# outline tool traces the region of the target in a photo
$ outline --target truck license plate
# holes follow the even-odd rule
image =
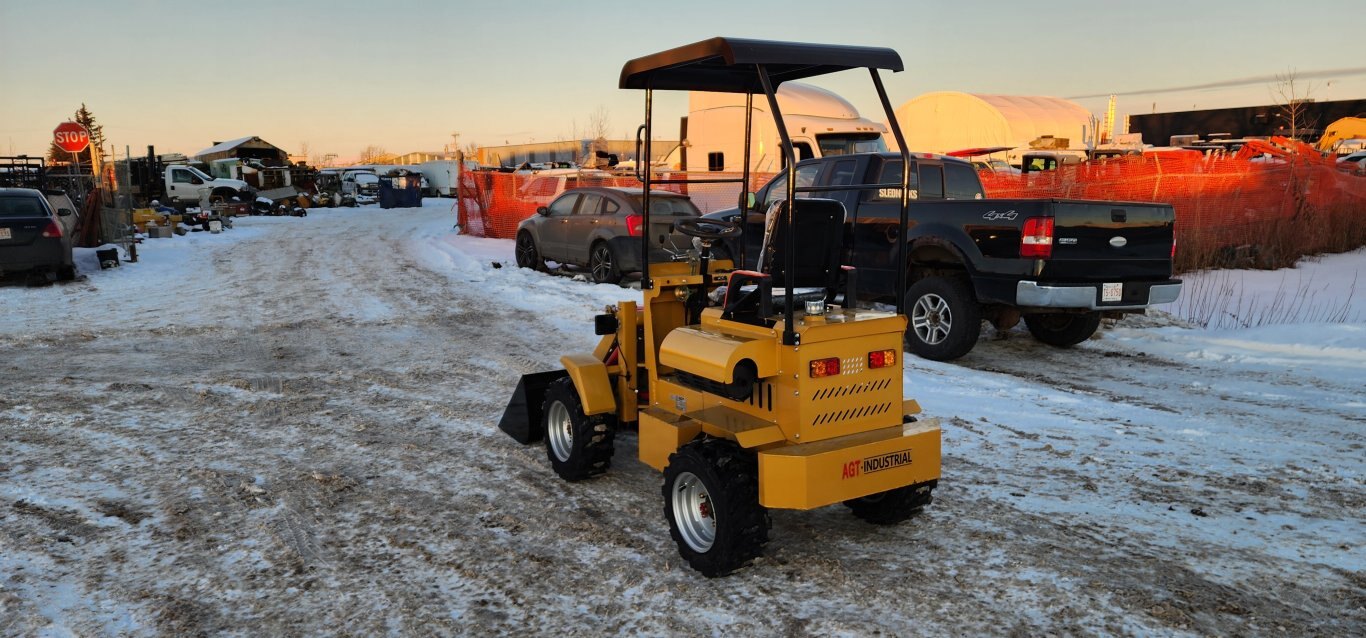
[[[1116,302],[1122,299],[1123,283],[1103,283],[1101,302]]]
[[[6,240],[12,238],[12,232],[10,228],[6,228],[0,227],[0,240]]]

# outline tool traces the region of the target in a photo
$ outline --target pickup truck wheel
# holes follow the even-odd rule
[[[909,323],[905,340],[908,347],[913,353],[923,358],[939,361],[956,359],[968,353],[975,345],[981,331],[981,312],[969,284],[962,278],[928,277],[916,282],[907,292],[906,305]]]
[[[1036,339],[1050,345],[1058,347],[1069,347],[1089,339],[1099,328],[1101,316],[1097,311],[1083,314],[1074,314],[1054,313],[1026,315],[1024,319],[1027,328]]]
[[[599,241],[590,248],[589,260],[588,264],[592,279],[595,283],[603,283],[614,284],[620,282],[622,275],[615,254],[610,245],[605,242]]]

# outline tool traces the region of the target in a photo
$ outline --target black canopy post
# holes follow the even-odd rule
[[[644,157],[637,157],[637,165],[644,161],[645,166],[643,184],[642,206],[643,208],[641,236],[641,255],[642,271],[641,290],[652,290],[652,281],[650,277],[649,240],[650,231],[652,167],[651,163],[652,153],[652,105],[653,89],[647,86],[646,91],[645,108]]]
[[[738,205],[741,225],[739,253],[739,263],[734,264],[735,269],[746,269],[747,259],[747,241],[745,235],[747,229],[748,207],[748,198],[750,181],[751,144],[752,136],[753,92],[746,92],[745,133],[742,175],[742,186],[740,190]]]
[[[878,69],[869,67],[870,73],[902,157],[902,166],[898,248],[896,252],[900,264],[897,268],[897,313],[905,316],[905,302],[908,262],[905,253],[908,219],[910,155],[902,132],[880,77]]]
[[[796,162],[792,144],[777,100],[776,91],[771,83],[768,72],[763,64],[757,64],[756,70],[769,104],[779,134],[787,173],[786,194],[787,220],[787,237],[796,238],[795,207],[795,184]],[[784,345],[799,345],[800,337],[794,328],[793,289],[790,279],[796,270],[795,259],[795,251],[789,250],[785,251],[785,292],[784,315],[785,326],[783,338]]]

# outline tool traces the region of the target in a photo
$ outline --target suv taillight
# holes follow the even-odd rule
[[[641,236],[643,232],[643,216],[638,214],[631,214],[626,217],[625,221],[628,232],[630,236],[637,237]]]
[[[61,227],[54,221],[50,221],[40,235],[45,238],[61,238],[63,234]]]
[[[1020,257],[1025,258],[1047,259],[1051,257],[1054,235],[1054,217],[1031,217],[1024,220],[1020,249]]]

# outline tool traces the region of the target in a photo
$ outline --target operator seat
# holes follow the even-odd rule
[[[779,309],[786,300],[786,287],[793,287],[793,302],[799,304],[818,300],[828,302],[835,298],[842,270],[840,260],[844,237],[846,212],[843,204],[835,200],[818,198],[800,198],[790,207],[787,201],[774,202],[765,213],[764,235],[757,263],[760,272],[734,271],[724,294],[723,317],[753,323],[763,323],[768,309],[762,307],[759,285],[764,280],[772,286],[771,301]],[[795,211],[796,237],[790,237],[787,215]],[[788,251],[796,251],[795,267],[792,273],[786,271]]]

